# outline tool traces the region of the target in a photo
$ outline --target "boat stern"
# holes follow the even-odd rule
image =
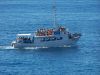
[[[74,33],[73,35],[73,39],[79,40],[82,35],[80,34],[82,33]]]
[[[76,45],[76,44],[82,35],[80,34],[82,33],[75,33],[70,35],[69,34],[69,38],[70,42],[69,40],[69,45]]]

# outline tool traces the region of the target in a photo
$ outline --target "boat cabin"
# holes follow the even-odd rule
[[[17,39],[15,40],[19,43],[31,43],[32,42],[32,38],[31,34],[17,34]]]

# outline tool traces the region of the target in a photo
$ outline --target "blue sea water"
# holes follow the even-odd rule
[[[0,0],[0,75],[100,75],[100,0],[56,0],[57,12],[56,10],[57,18],[57,23],[69,28],[70,32],[78,32],[82,33],[82,37],[81,38],[75,47],[65,48],[43,48],[37,49],[39,48],[17,49],[13,49],[10,45],[11,42],[16,38],[16,34],[21,33],[31,33],[37,29],[39,28],[46,27],[44,28],[52,27],[53,25],[52,6],[53,0],[4,0]]]

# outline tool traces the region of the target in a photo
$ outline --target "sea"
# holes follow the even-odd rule
[[[32,33],[36,30],[40,28],[49,28],[53,27],[53,18],[54,20],[53,12],[52,8],[54,0],[0,0],[0,75],[100,75],[100,0],[55,0],[56,10],[56,21],[57,25],[60,25],[65,27],[69,29],[70,32],[74,33],[78,32],[82,34],[81,38],[80,39],[76,45],[72,47],[52,48],[34,48],[36,47],[31,48],[19,49],[15,49],[11,46],[11,42],[16,39],[16,34],[23,33],[23,34],[28,33]]]

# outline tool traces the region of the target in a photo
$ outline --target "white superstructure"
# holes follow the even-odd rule
[[[76,43],[79,39],[81,35],[82,34],[75,33],[73,34],[66,30],[66,28],[60,26],[60,27],[55,28],[57,29],[40,29],[35,32],[32,34],[17,34],[16,42],[15,40],[14,42],[13,40],[12,45],[14,48],[18,48],[31,47],[62,47],[69,46],[77,44]]]

